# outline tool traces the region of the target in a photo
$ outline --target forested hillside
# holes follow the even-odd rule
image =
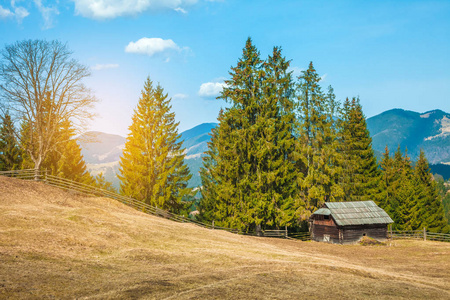
[[[373,146],[374,150],[382,152],[387,145],[389,149],[396,149],[399,145],[403,152],[407,149],[409,155],[415,160],[418,158],[421,149],[425,151],[426,156],[430,163],[434,164],[450,162],[450,114],[439,110],[435,110],[423,113],[419,113],[400,109],[393,109],[367,119],[367,127],[371,134],[373,141]]]
[[[3,94],[5,100],[0,131],[0,166],[2,170],[25,169],[46,170],[50,174],[85,184],[118,191],[124,195],[184,216],[196,209],[194,217],[220,226],[247,231],[287,228],[291,231],[305,231],[311,214],[326,202],[372,200],[388,212],[395,222],[394,229],[413,230],[425,227],[434,232],[448,232],[449,198],[444,180],[433,180],[425,151],[431,146],[433,157],[444,156],[450,132],[450,115],[438,110],[422,114],[400,110],[393,110],[366,120],[359,98],[353,97],[338,102],[331,86],[321,87],[322,79],[312,63],[296,78],[290,70],[291,61],[283,56],[281,47],[274,47],[268,58],[263,58],[249,37],[236,66],[232,67],[218,99],[228,103],[218,114],[218,123],[204,123],[180,134],[171,103],[171,99],[162,86],[148,77],[131,119],[131,125],[126,139],[119,136],[92,132],[76,137],[83,123],[93,116],[89,109],[96,101],[79,81],[89,75],[85,67],[70,59],[52,62],[79,69],[78,76],[70,77],[64,86],[67,90],[58,91],[58,84],[44,78],[54,78],[50,67],[47,74],[36,74],[33,65],[48,64],[54,59],[52,52],[64,52],[67,58],[71,54],[60,42],[24,41],[7,48],[9,55],[3,57],[6,75],[15,80],[2,87],[4,92],[27,88],[23,94]],[[49,85],[44,91],[33,89],[34,82],[23,77],[13,66],[17,60],[25,60],[24,67],[31,76],[37,76]],[[70,101],[62,95],[69,92],[77,95],[78,103]],[[377,145],[386,143],[376,156],[370,131]],[[193,186],[200,186],[201,200]],[[71,83],[78,87],[70,91]],[[33,96],[29,102],[26,93]]]

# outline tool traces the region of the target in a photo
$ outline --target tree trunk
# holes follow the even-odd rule
[[[34,179],[35,181],[39,181],[40,169],[41,164],[42,160],[41,158],[36,159],[38,160],[34,160],[35,165],[34,170]]]

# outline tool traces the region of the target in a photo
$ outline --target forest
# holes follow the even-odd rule
[[[296,79],[290,69],[290,61],[283,56],[281,47],[274,47],[271,55],[264,60],[249,37],[236,65],[229,72],[229,78],[219,98],[227,103],[218,116],[219,125],[211,131],[211,141],[200,172],[202,181],[200,202],[193,206],[195,192],[186,185],[191,175],[184,161],[184,150],[178,134],[178,125],[170,104],[171,99],[160,85],[147,78],[134,114],[120,162],[120,193],[169,211],[187,215],[189,210],[198,209],[197,218],[205,222],[213,222],[219,226],[248,231],[287,228],[292,231],[306,230],[308,219],[313,212],[329,201],[356,201],[373,200],[392,217],[394,230],[414,230],[426,227],[429,232],[450,232],[449,219],[450,194],[443,180],[433,178],[424,151],[415,162],[401,149],[386,149],[382,159],[377,161],[359,97],[346,98],[342,103],[338,101],[331,86],[325,88],[320,85],[321,79],[312,62]],[[67,46],[57,41],[25,40],[5,47],[1,52],[0,79],[1,83],[0,170],[25,169],[47,170],[51,174],[72,180],[112,190],[112,185],[101,175],[92,177],[87,170],[76,137],[86,122],[94,117],[90,110],[97,100],[81,81],[89,75],[89,70],[72,58]]]

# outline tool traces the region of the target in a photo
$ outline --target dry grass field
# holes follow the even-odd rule
[[[110,199],[84,196],[64,191],[38,183],[0,177],[0,298],[21,298],[138,299],[302,299],[306,298],[361,299],[450,299],[450,243],[411,241],[394,241],[389,246],[334,245],[319,243],[242,236],[220,231],[200,228],[194,225],[177,223],[141,213]]]

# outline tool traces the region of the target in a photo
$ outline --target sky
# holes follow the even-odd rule
[[[333,86],[337,99],[343,101],[347,97],[359,96],[366,117],[371,117],[389,109],[400,108],[423,113],[437,108],[450,113],[450,1],[351,1],[183,0],[61,0],[57,1],[35,0],[0,0],[0,48],[25,39],[59,40],[65,43],[79,62],[91,68],[92,75],[84,81],[100,102],[96,106],[96,117],[86,129],[127,136],[132,115],[147,77],[161,85],[168,94],[181,132],[205,122],[216,122],[219,109],[227,105],[224,101],[216,99],[230,71],[241,56],[246,39],[250,36],[265,60],[275,46],[281,46],[283,55],[291,61],[291,69],[297,77],[312,61],[321,78],[323,87]]]

